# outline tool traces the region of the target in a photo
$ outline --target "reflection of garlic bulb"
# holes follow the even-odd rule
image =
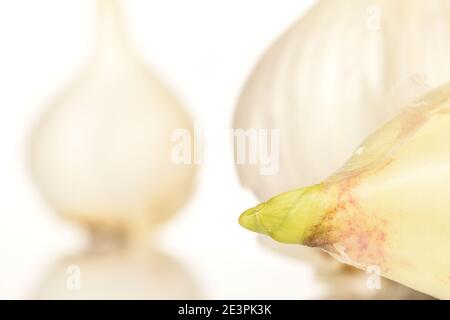
[[[38,299],[167,299],[193,299],[199,297],[199,291],[189,273],[176,261],[148,247],[145,253],[139,254],[118,251],[110,252],[88,252],[68,257],[55,264],[34,295]]]
[[[70,218],[84,222],[92,227],[101,226],[128,228],[133,227],[146,228],[167,218],[185,201],[190,192],[194,170],[193,165],[177,165],[171,161],[171,133],[177,129],[192,130],[190,122],[177,101],[156,78],[139,63],[127,46],[114,0],[99,0],[99,45],[94,62],[83,74],[73,86],[56,100],[43,116],[33,132],[31,144],[31,163],[35,179],[49,202],[59,211]]]
[[[447,60],[450,49],[450,0],[427,1],[419,0],[325,0],[320,2],[273,46],[258,65],[241,96],[235,117],[235,128],[280,129],[280,148],[279,171],[274,175],[261,175],[259,165],[238,165],[241,181],[249,187],[263,200],[281,192],[302,186],[316,183],[325,178],[340,166],[369,133],[394,115],[397,111],[393,106],[398,98],[393,96],[392,90],[399,91],[398,84],[415,75],[420,75],[414,78],[419,84],[414,93],[406,93],[412,98],[423,93],[422,78],[430,86],[436,86],[450,80],[450,65]]]

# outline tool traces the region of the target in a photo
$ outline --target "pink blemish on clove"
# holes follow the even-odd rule
[[[336,246],[342,249],[347,258],[351,260],[356,265],[376,265],[386,271],[384,250],[387,236],[385,232],[387,223],[375,215],[365,212],[360,204],[358,199],[352,192],[368,172],[363,173],[349,176],[339,182],[335,206],[329,209],[322,220],[314,227],[310,237],[304,242],[307,246],[319,247],[338,255],[342,254],[335,249]],[[375,170],[380,170],[391,163],[393,160],[387,160],[383,165]],[[327,189],[323,192],[329,192]]]
[[[338,234],[330,231],[329,234],[333,234],[333,238],[326,234],[328,228],[322,228],[326,232],[321,237],[329,239],[325,242],[327,246],[331,245],[330,240],[344,249],[349,259],[360,265],[377,265],[382,268],[385,263],[385,258],[384,251],[386,239],[385,228],[386,230],[386,222],[374,215],[367,214],[363,209],[358,200],[352,192],[352,188],[360,181],[357,176],[345,180],[341,185],[336,206],[327,215],[328,217],[322,223],[327,223],[330,225],[329,229],[332,230],[336,228],[335,226],[340,226]]]

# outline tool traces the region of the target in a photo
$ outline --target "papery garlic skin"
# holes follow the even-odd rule
[[[261,165],[241,164],[237,166],[242,184],[254,191],[260,200],[265,200],[278,193],[321,181],[341,166],[368,134],[400,111],[396,106],[400,99],[414,98],[426,92],[430,88],[438,86],[450,80],[450,65],[447,60],[450,49],[450,0],[427,1],[419,0],[322,0],[273,45],[256,67],[241,95],[235,114],[234,127],[245,129],[280,129],[279,171],[273,175],[261,175]],[[397,88],[411,77],[419,84],[406,92]]]
[[[314,278],[320,285],[322,289],[318,297],[319,299],[346,300],[428,300],[433,298],[425,294],[410,289],[386,278],[381,277],[375,273],[368,273],[342,263],[337,260],[330,258],[329,254],[315,248],[294,246],[276,242],[268,237],[260,236],[258,240],[265,248],[269,248],[275,253],[285,256],[289,256],[293,259],[305,261],[314,266],[315,273]],[[372,287],[371,289],[367,288],[369,283]]]
[[[75,83],[54,101],[38,121],[31,135],[30,150],[30,162],[34,178],[49,203],[58,211],[67,217],[94,227],[108,227],[126,229],[146,229],[158,224],[172,215],[184,203],[191,192],[195,168],[193,164],[177,164],[171,157],[174,144],[171,140],[174,130],[184,130],[192,136],[192,123],[178,100],[134,55],[128,47],[122,30],[115,1],[101,0],[99,4],[99,45],[93,62],[82,74]]]

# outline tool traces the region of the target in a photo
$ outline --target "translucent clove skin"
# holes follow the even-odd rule
[[[438,298],[450,298],[450,97],[450,84],[438,89],[414,103],[415,107],[407,109],[369,137],[339,171],[321,184],[284,193],[242,214],[239,220],[242,226],[253,231],[265,234],[280,242],[295,243],[322,248],[341,261],[363,269],[376,268],[386,277]]]

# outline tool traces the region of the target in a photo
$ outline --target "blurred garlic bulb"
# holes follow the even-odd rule
[[[272,175],[261,175],[262,164],[239,164],[238,169],[242,183],[253,190],[262,201],[274,195],[294,188],[316,183],[327,177],[347,159],[367,135],[398,112],[395,107],[400,100],[409,100],[425,93],[431,87],[437,86],[450,80],[450,65],[447,60],[450,49],[450,0],[424,1],[420,0],[322,0],[273,45],[257,66],[242,93],[235,114],[234,127],[245,129],[279,129],[279,171]],[[268,142],[259,142],[265,149]],[[402,85],[409,79],[410,85]]]
[[[91,228],[146,229],[165,220],[183,204],[191,191],[194,169],[193,165],[177,165],[171,159],[171,134],[178,128],[192,133],[191,123],[178,101],[156,77],[145,68],[128,47],[127,38],[123,30],[116,0],[98,0],[98,46],[93,61],[72,86],[56,99],[40,119],[32,134],[30,149],[31,166],[36,181],[47,200],[55,209],[67,217],[86,224]]]

